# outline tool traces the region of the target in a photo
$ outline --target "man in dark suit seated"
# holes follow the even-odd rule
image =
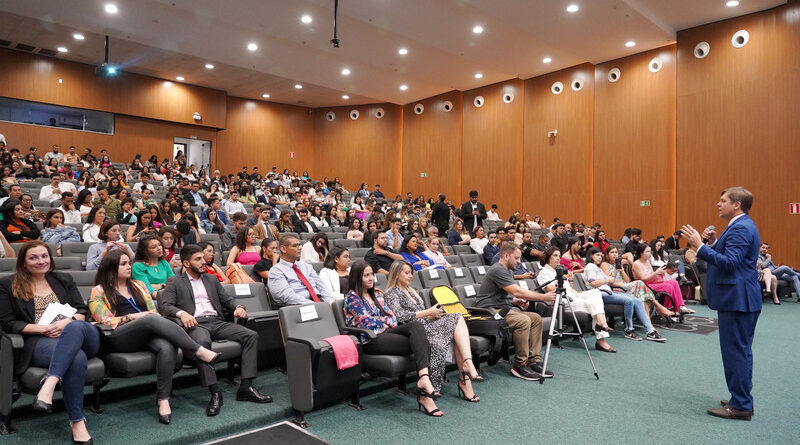
[[[316,233],[320,231],[313,222],[309,221],[309,217],[308,210],[303,208],[298,211],[298,221],[293,225],[297,233]]]
[[[680,240],[682,235],[680,230],[673,232],[673,235],[665,240],[665,248],[667,251],[681,249],[680,244]]]
[[[267,404],[273,400],[270,396],[262,394],[252,386],[252,381],[257,375],[257,354],[258,334],[242,325],[226,321],[224,317],[243,318],[247,316],[244,306],[236,305],[232,297],[227,294],[216,277],[205,274],[206,266],[202,249],[197,244],[184,246],[179,255],[186,272],[169,278],[159,298],[159,312],[166,317],[178,318],[191,337],[202,346],[210,349],[212,340],[226,340],[238,342],[242,345],[241,368],[241,383],[236,396],[236,400]],[[208,387],[212,395],[206,410],[207,416],[215,416],[220,412],[223,401],[217,382],[216,372],[212,365],[198,363],[198,370],[202,386]]]

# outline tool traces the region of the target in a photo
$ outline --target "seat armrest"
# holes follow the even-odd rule
[[[110,327],[102,323],[93,323],[93,324],[98,331],[101,336],[106,337],[112,334],[114,330]]]
[[[314,352],[319,352],[322,348],[317,340],[311,338],[303,337],[288,337],[285,342],[295,342],[305,344],[309,346]]]
[[[366,329],[353,327],[345,326],[342,331],[349,334],[353,334],[357,336],[360,334],[366,335],[370,340],[375,338],[376,334],[374,331]]]
[[[24,346],[24,340],[23,336],[19,334],[15,334],[0,332],[1,336],[8,338],[11,343],[12,349],[22,349]]]
[[[266,311],[250,312],[247,313],[247,320],[250,321],[250,320],[257,321],[269,319],[277,319],[278,315],[278,311],[272,310],[264,310]]]
[[[490,309],[475,307],[466,307],[467,310],[471,313],[482,315],[487,315],[491,316],[495,315],[495,312],[490,310]]]

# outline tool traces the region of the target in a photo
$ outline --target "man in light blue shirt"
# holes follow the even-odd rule
[[[305,304],[317,301],[333,302],[335,298],[323,283],[311,265],[299,260],[301,253],[301,242],[295,235],[283,235],[280,240],[280,248],[281,254],[280,261],[269,270],[268,288],[275,303],[281,306]]]
[[[402,245],[404,237],[400,232],[402,223],[399,218],[394,218],[391,222],[390,229],[386,233],[388,241],[388,246],[395,250],[399,250]]]

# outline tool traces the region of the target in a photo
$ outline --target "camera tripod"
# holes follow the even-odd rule
[[[562,267],[556,268],[557,276],[557,281],[556,298],[553,305],[553,312],[551,318],[544,358],[542,365],[544,370],[546,370],[551,346],[554,337],[561,338],[565,336],[577,336],[582,343],[588,357],[596,379],[599,380],[599,375],[594,363],[575,314],[571,304],[571,299],[567,294],[564,285],[564,271]],[[563,333],[563,309],[561,304],[564,300],[568,306],[574,322],[577,332]],[[542,377],[538,383],[543,384],[546,378]],[[557,320],[558,322],[558,331],[555,330]]]

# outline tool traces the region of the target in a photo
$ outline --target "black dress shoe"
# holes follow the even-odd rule
[[[163,414],[158,414],[158,418],[159,422],[166,425],[170,424],[171,420],[171,414],[161,415]]]
[[[34,410],[43,412],[47,413],[51,413],[52,411],[52,404],[49,404],[37,398],[35,398],[32,404],[32,406]]]
[[[211,394],[211,398],[207,406],[206,411],[207,416],[216,416],[220,411],[223,404],[223,400],[221,392],[216,392]]]
[[[727,419],[738,420],[743,420],[750,421],[753,415],[753,411],[746,411],[738,410],[726,405],[725,407],[712,409],[707,410],[707,413],[713,416]]]
[[[256,389],[251,386],[244,390],[241,389],[237,391],[236,400],[239,401],[248,401],[256,403],[268,403],[272,402],[272,397],[261,393]]]
[[[74,439],[73,440],[73,444],[76,445],[93,445],[93,438],[91,438],[87,441],[78,441]]]

